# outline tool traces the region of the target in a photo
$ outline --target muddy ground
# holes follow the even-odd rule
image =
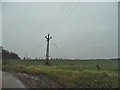
[[[13,75],[17,78],[28,88],[61,88],[63,87],[50,78],[46,76],[42,75],[38,75],[36,76],[30,75],[23,73],[14,73]]]

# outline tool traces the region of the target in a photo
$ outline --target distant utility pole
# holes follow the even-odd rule
[[[27,54],[26,52],[26,59],[28,59]]]
[[[47,47],[46,54],[46,58],[45,65],[49,65],[49,40],[53,37],[48,36],[50,35],[48,34],[49,35],[44,37],[47,39]]]

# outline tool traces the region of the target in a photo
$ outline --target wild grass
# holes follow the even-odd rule
[[[113,72],[116,72],[117,74],[118,70],[118,60],[49,60],[49,62],[53,67],[60,68],[67,70],[75,70],[79,71],[86,70],[96,71],[97,69],[96,65],[99,63],[101,70],[105,70]],[[46,60],[4,60],[3,63],[3,65],[25,65],[27,66],[36,65],[34,66],[38,65],[36,66],[40,65],[44,65],[45,61]]]
[[[95,69],[87,69],[89,70],[81,68],[81,66],[79,65],[62,65],[56,66],[58,65],[52,66],[36,65],[28,65],[28,66],[21,64],[22,65],[18,64],[20,65],[4,65],[3,68],[4,70],[17,72],[26,73],[34,75],[39,75],[41,74],[53,79],[55,81],[61,85],[62,87],[69,88],[100,88],[98,87],[103,88],[117,88],[118,86],[118,74],[113,71],[114,72],[107,70],[102,70],[98,71]]]

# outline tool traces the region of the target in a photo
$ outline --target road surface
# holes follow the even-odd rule
[[[2,72],[0,70],[0,90],[2,90]]]
[[[25,86],[17,79],[10,74],[6,72],[1,72],[0,70],[0,74],[2,74],[2,78],[0,78],[2,82],[2,88],[25,88]]]

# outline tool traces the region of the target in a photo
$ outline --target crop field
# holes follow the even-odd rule
[[[49,60],[49,62],[51,65],[52,66],[62,67],[63,68],[64,66],[64,69],[77,70],[97,70],[97,69],[96,65],[99,64],[101,68],[101,70],[103,70],[112,71],[117,73],[118,71],[118,60]],[[4,63],[10,65],[28,65],[26,66],[33,65],[44,65],[45,61],[46,60],[11,60],[3,62],[3,64],[4,66]]]
[[[93,87],[97,88],[101,87],[106,88],[117,88],[118,86],[118,60],[49,60],[50,66],[45,66],[44,63],[46,61],[42,60],[11,60],[4,62],[3,63],[3,70],[7,71],[11,71],[19,73],[25,73],[33,75],[41,75],[41,74],[46,76],[50,78],[56,82],[61,85],[61,87],[73,88],[77,87],[78,88],[89,88]],[[100,67],[100,71],[99,69],[98,71],[96,66],[99,62]]]

